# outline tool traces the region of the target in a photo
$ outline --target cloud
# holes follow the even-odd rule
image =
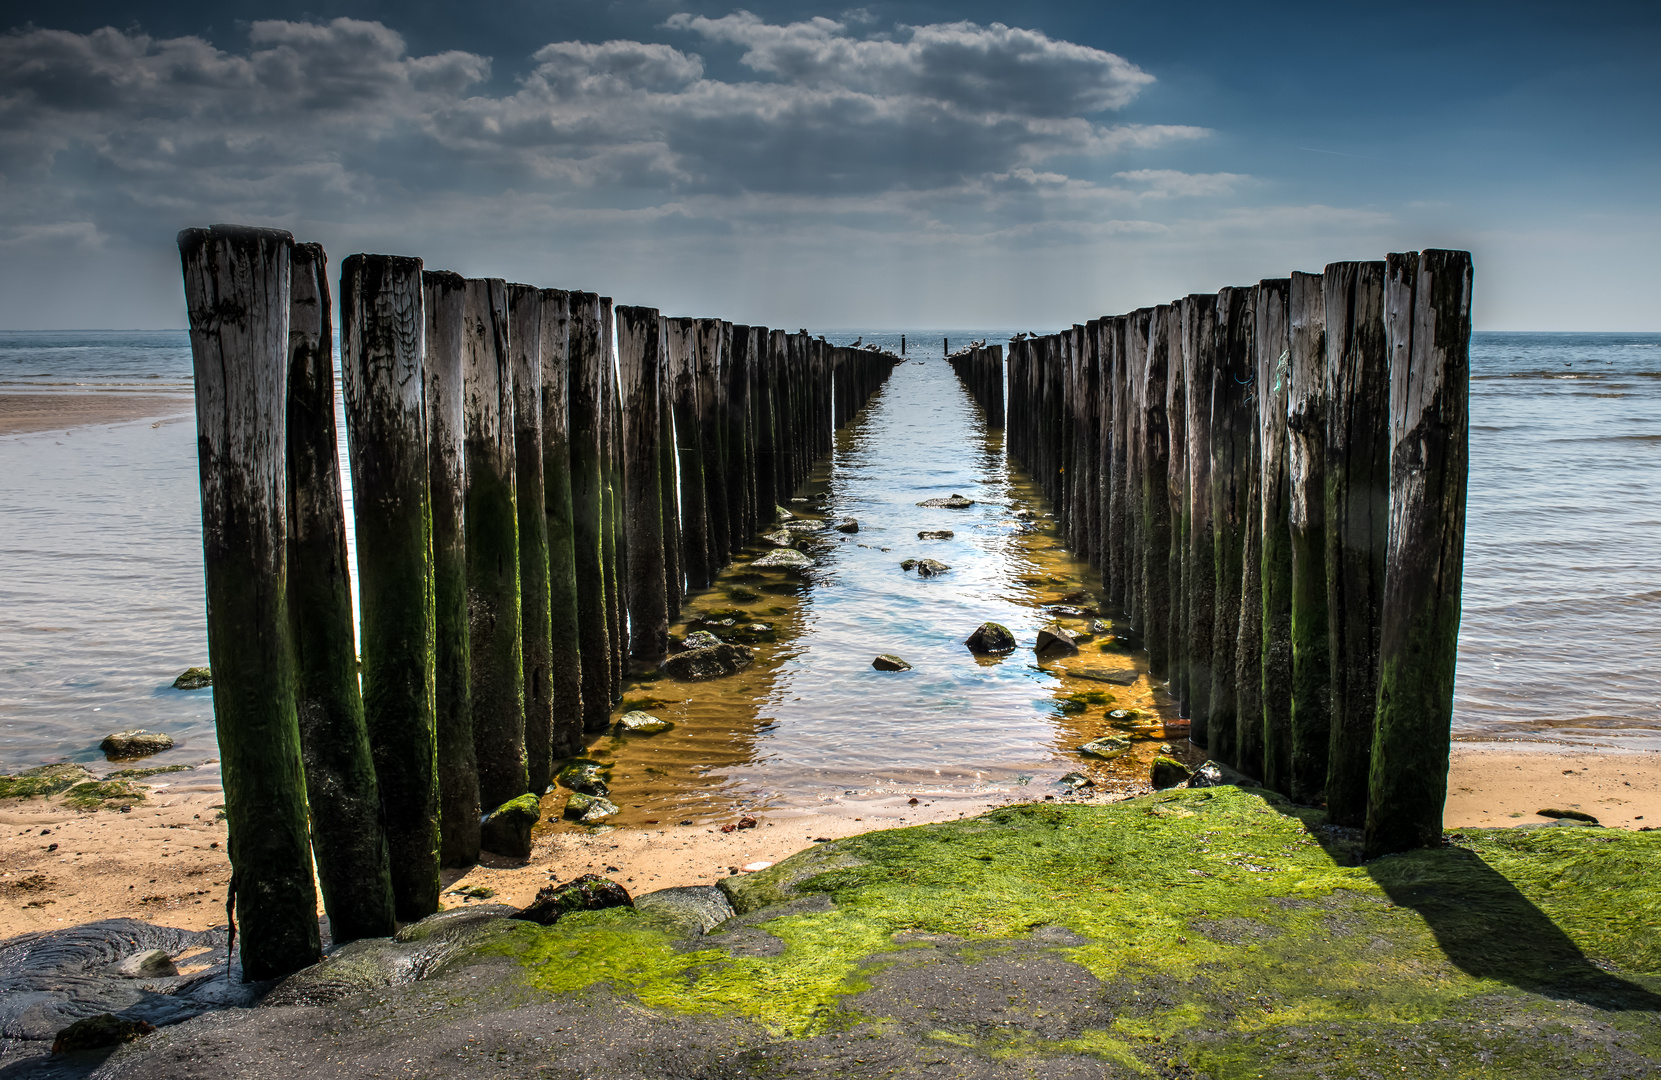
[[[1235,189],[1252,180],[1248,175],[1224,172],[1204,174],[1195,174],[1165,169],[1141,169],[1115,172],[1113,177],[1141,187],[1143,196],[1157,198],[1218,196],[1232,194]]]

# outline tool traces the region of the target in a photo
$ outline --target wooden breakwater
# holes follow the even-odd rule
[[[483,822],[518,813],[524,828],[499,832],[527,845],[536,802],[560,760],[582,751],[583,735],[607,729],[627,671],[655,668],[668,654],[668,627],[685,597],[706,587],[776,516],[891,372],[897,356],[719,319],[677,319],[592,294],[425,271],[420,258],[353,254],[340,270],[341,362],[357,541],[357,566],[349,568],[335,440],[327,259],[321,248],[278,230],[222,226],[179,234],[195,372],[210,656],[226,798],[233,895],[246,979],[263,979],[301,969],[320,958],[313,859],[335,941],[383,934],[438,910],[440,868],[478,860]],[[349,611],[354,568],[361,615],[361,666]]]
[[[1107,609],[1122,613],[1142,641],[1153,677],[1163,680],[1191,725],[1191,739],[1217,758],[1305,805],[1324,802],[1333,823],[1363,828],[1368,857],[1441,843],[1463,562],[1472,265],[1468,252],[1425,250],[1202,294],[1009,342],[1007,366],[997,349],[975,348],[951,358],[954,368],[993,424],[1004,416],[1008,452],[1035,477],[1054,508],[1066,544],[1101,570]]]

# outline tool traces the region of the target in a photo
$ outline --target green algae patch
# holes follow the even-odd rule
[[[14,776],[0,776],[0,798],[19,798],[42,797],[58,794],[78,784],[92,779],[92,774],[80,764],[61,763],[32,768]]]
[[[1445,846],[1356,865],[1354,834],[1325,828],[1321,814],[1254,789],[1222,788],[1167,791],[1114,805],[1025,805],[958,822],[877,832],[819,845],[764,871],[722,881],[738,917],[704,937],[682,938],[671,924],[630,909],[580,913],[549,928],[519,927],[488,946],[519,961],[532,986],[557,996],[604,984],[656,1011],[747,1018],[779,1036],[802,1039],[859,1025],[961,1047],[989,1057],[1090,1055],[1123,1076],[1184,1069],[1218,1078],[1402,1075],[1476,1076],[1637,1075],[1661,1062],[1661,895],[1651,884],[1661,859],[1661,835],[1583,828],[1457,831]],[[990,1012],[950,988],[1032,956],[1078,974],[1080,988],[1033,1013]]]
[[[142,786],[129,780],[121,779],[83,782],[68,789],[63,796],[65,804],[80,810],[129,807],[146,801],[146,795]]]

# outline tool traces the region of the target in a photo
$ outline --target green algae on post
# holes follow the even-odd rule
[[[584,731],[601,731],[608,722],[613,692],[610,619],[607,591],[613,569],[605,555],[606,504],[609,482],[603,435],[605,411],[600,299],[595,293],[570,293],[567,372],[573,572],[576,590],[578,651],[587,661],[579,670]]]
[[[528,791],[540,793],[548,786],[554,753],[553,657],[549,549],[544,488],[543,385],[542,331],[544,322],[542,292],[530,285],[508,285],[509,345],[513,371],[513,429],[518,527],[522,641],[523,719]]]
[[[570,295],[563,290],[542,290],[542,392],[541,396],[544,512],[548,546],[552,700],[551,754],[556,761],[581,751],[583,734],[582,667],[579,592],[576,577],[572,469],[569,439],[570,429],[568,351],[570,323]],[[531,791],[540,793],[546,786],[546,777],[539,786],[534,776]],[[590,659],[590,664],[604,661],[603,650]]]

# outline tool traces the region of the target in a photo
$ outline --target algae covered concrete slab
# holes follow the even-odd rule
[[[1442,848],[1357,865],[1348,835],[1321,828],[1321,815],[1256,791],[1228,787],[1165,792],[1113,805],[1021,805],[960,822],[867,834],[819,846],[725,887],[737,916],[703,936],[643,909],[575,913],[548,929],[521,922],[485,936],[429,978],[308,1008],[261,1009],[193,1020],[118,1051],[97,1075],[113,1077],[208,1076],[334,1076],[349,1061],[355,1075],[603,1077],[953,1076],[976,1077],[1633,1077],[1661,1070],[1661,896],[1654,886],[1661,836],[1587,828],[1461,831]]]

